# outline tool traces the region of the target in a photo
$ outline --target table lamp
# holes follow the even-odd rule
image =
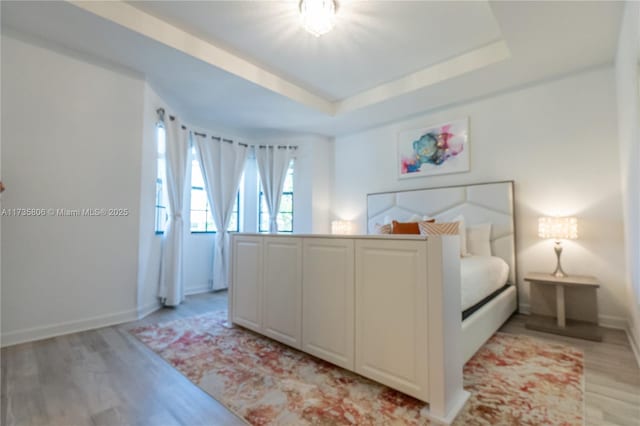
[[[335,220],[331,222],[331,226],[332,234],[347,235],[351,234],[353,226],[351,221],[343,220]]]
[[[561,240],[566,239],[578,239],[578,232],[577,219],[574,217],[540,217],[538,223],[538,234],[540,238],[551,239],[555,239],[555,245],[554,249],[557,257],[557,265],[555,270],[552,274],[552,276],[560,278],[568,276],[563,270],[561,266],[561,257],[562,249]]]

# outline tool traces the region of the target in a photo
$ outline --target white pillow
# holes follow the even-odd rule
[[[458,229],[460,237],[460,256],[469,256],[467,249],[467,244],[465,220],[463,215],[459,215],[450,221],[459,223]]]
[[[433,220],[435,219],[425,215],[425,216],[420,217],[419,215],[415,214],[411,216],[406,222],[410,223],[417,222]]]
[[[414,214],[405,222],[410,223],[420,222],[421,221],[421,217],[418,215]]]
[[[468,254],[479,256],[492,256],[490,240],[491,230],[491,223],[486,223],[484,224],[474,225],[466,228],[466,247]]]

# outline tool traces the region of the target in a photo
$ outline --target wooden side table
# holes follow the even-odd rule
[[[523,280],[530,282],[530,315],[526,323],[526,328],[541,331],[596,341],[602,341],[602,334],[598,324],[597,299],[597,290],[601,285],[594,276],[570,276],[559,278],[547,273],[528,273]],[[587,302],[580,306],[580,319],[567,319],[567,307],[565,297],[565,289],[579,289],[587,298]],[[550,300],[549,294],[549,287],[555,287],[555,300]]]

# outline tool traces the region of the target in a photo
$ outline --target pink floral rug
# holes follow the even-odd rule
[[[226,311],[186,319],[135,328],[132,333],[206,392],[254,425],[417,425],[430,424],[424,416],[424,403],[354,374],[241,328],[227,328],[222,325],[226,318]],[[464,367],[464,386],[473,395],[456,420],[456,425],[583,425],[584,402],[583,353],[577,349],[524,336],[501,333],[496,333]]]

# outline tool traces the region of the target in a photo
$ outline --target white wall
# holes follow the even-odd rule
[[[639,96],[640,26],[640,3],[628,1],[625,5],[616,60],[616,75],[618,110],[618,127],[620,142],[620,164],[624,205],[628,271],[628,285],[627,290],[629,333],[633,340],[637,355],[640,360],[640,290],[640,134],[639,123],[640,117]]]
[[[2,345],[119,322],[136,318],[139,194],[144,83],[137,75],[84,61],[69,52],[60,52],[22,41],[2,34],[2,102],[3,178],[10,189],[3,194],[3,208],[19,208],[122,208],[130,210],[127,217],[2,217]]]
[[[525,310],[528,306],[528,288],[521,280],[527,271],[552,271],[556,263],[551,242],[537,239],[537,219],[539,215],[558,214],[579,216],[580,240],[566,242],[563,257],[564,270],[572,274],[588,274],[597,276],[603,283],[599,296],[601,323],[621,327],[625,324],[625,271],[621,196],[617,138],[614,75],[610,67],[518,90],[352,135],[337,138],[335,142],[335,168],[333,213],[336,218],[355,220],[360,232],[366,232],[366,193],[515,179],[517,258],[521,292],[520,303]],[[396,140],[398,132],[444,122],[466,116],[470,117],[471,172],[466,173],[400,180],[396,177]]]

